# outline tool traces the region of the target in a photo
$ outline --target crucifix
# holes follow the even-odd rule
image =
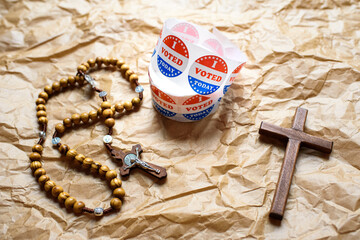
[[[127,152],[124,152],[120,150],[116,150],[108,143],[107,142],[106,146],[109,151],[114,158],[122,162],[122,166],[120,168],[120,174],[122,177],[126,177],[130,174],[130,170],[136,167],[137,167],[148,173],[153,176],[160,179],[165,178],[167,175],[166,169],[157,165],[147,162],[144,161],[140,159],[140,155],[143,151],[140,144],[137,144],[133,146],[131,151]]]
[[[309,135],[304,132],[304,127],[308,111],[303,108],[297,108],[294,121],[293,120],[292,128],[284,128],[263,122],[261,124],[259,131],[260,134],[270,137],[276,138],[283,141],[287,141],[287,145],[284,160],[282,165],[271,208],[269,217],[282,220],[294,171],[296,161],[300,147],[303,146],[329,154],[332,152],[333,142]]]

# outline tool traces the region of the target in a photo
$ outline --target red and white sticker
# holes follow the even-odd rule
[[[176,104],[174,100],[169,96],[165,93],[160,90],[152,84],[151,83],[151,87],[153,98],[157,104],[158,104],[162,107],[169,110],[173,110],[176,108]]]
[[[207,55],[197,59],[190,68],[188,77],[188,81],[192,89],[199,94],[203,95],[207,95],[212,93],[219,89],[221,85],[225,80],[228,70],[226,62],[221,58],[217,56],[213,55]]]
[[[207,108],[213,104],[213,99],[207,96],[197,95],[194,96],[189,98],[182,104],[183,106],[182,113],[192,113],[196,112],[201,111]]]
[[[224,56],[224,52],[222,46],[218,40],[214,39],[209,39],[207,40],[202,44],[210,50],[215,51],[218,55],[223,56]]]
[[[178,35],[183,38],[192,43],[197,43],[199,39],[199,34],[197,30],[192,24],[186,23],[177,23],[172,29],[172,31],[176,32],[177,34]]]
[[[233,72],[232,72],[228,81],[225,85],[223,90],[223,94],[225,94],[228,90],[228,89],[234,81],[236,77],[245,63],[240,64]]]

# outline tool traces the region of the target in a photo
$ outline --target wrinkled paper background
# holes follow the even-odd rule
[[[294,1],[188,1],[30,1],[2,0],[0,4],[0,71],[1,75],[0,166],[0,239],[88,239],[122,238],[127,239],[287,239],[291,238],[306,239],[358,239],[360,234],[360,131],[360,5],[358,1]],[[45,85],[74,73],[78,64],[96,56],[123,57],[139,75],[145,90],[143,104],[140,111],[116,119],[113,147],[129,150],[134,143],[141,143],[144,149],[142,159],[167,167],[167,181],[158,181],[136,170],[122,183],[127,195],[121,212],[98,219],[88,215],[77,216],[67,211],[41,189],[30,172],[28,156],[38,137],[35,103],[38,94]],[[219,109],[214,115],[195,123],[179,123],[161,117],[152,107],[147,72],[150,57],[164,21],[171,17],[187,20],[209,29],[215,26],[235,43],[247,54],[249,61],[222,101]],[[108,207],[112,193],[103,181],[73,169],[50,144],[55,124],[74,113],[87,112],[98,107],[100,99],[91,93],[87,86],[52,97],[48,104],[49,131],[45,144],[43,163],[48,175],[72,195],[90,207]],[[258,129],[262,120],[289,128],[298,105],[309,110],[305,128],[307,133],[334,141],[334,148],[330,157],[309,149],[302,149],[299,155],[284,218],[280,225],[269,220],[268,216],[286,145],[275,141],[259,139]],[[99,122],[87,128],[80,128],[67,133],[61,140],[82,153],[113,168],[119,168],[106,152],[102,142],[106,128]],[[137,96],[118,72],[99,71],[94,74],[103,89],[109,91],[112,103]]]

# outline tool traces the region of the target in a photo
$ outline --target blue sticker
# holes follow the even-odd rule
[[[196,113],[188,114],[183,114],[184,117],[190,120],[199,120],[205,118],[212,110],[215,105],[213,105],[208,108],[202,111]]]
[[[225,86],[223,90],[223,94],[225,94],[228,90],[231,85],[225,85]]]
[[[182,72],[177,69],[173,67],[162,59],[158,54],[157,58],[157,62],[160,72],[164,75],[168,77],[175,77],[181,74]]]
[[[159,105],[153,100],[153,103],[157,111],[161,114],[167,117],[172,117],[176,115],[176,113],[170,111],[166,109],[165,109]]]

